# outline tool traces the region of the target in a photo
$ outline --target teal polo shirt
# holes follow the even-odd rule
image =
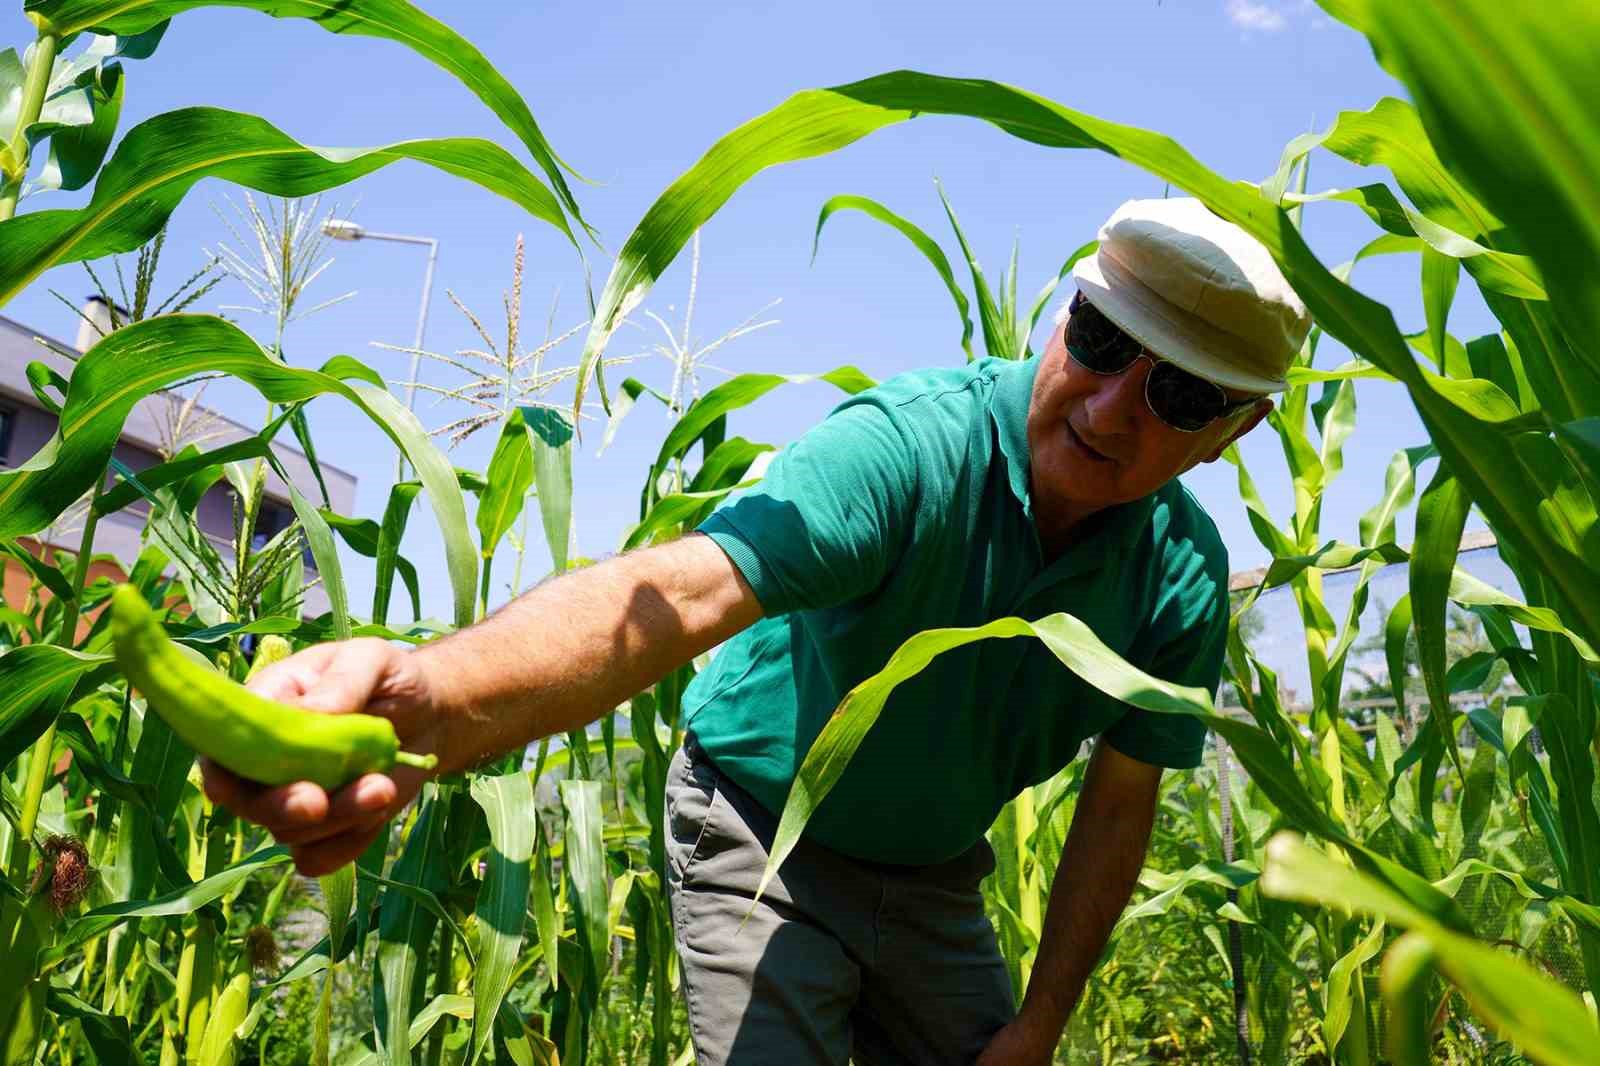
[[[1072,612],[1128,660],[1160,678],[1215,691],[1222,669],[1227,631],[1227,554],[1212,520],[1176,479],[1148,497],[1097,513],[1063,555],[1047,565],[1032,519],[1026,422],[1038,358],[1020,362],[984,358],[959,368],[912,371],[854,396],[774,458],[761,483],[728,500],[698,527],[723,549],[751,584],[765,617],[726,643],[683,694],[683,718],[719,769],[774,813],[781,811],[800,762],[844,694],[881,669],[904,640],[928,628],[977,626],[1008,615],[1032,620],[1059,611]],[[1059,772],[1096,735],[1135,760],[1179,769],[1199,765],[1205,730],[1197,719],[1149,713],[1123,704],[1080,680],[1035,639],[982,640],[945,653],[895,690],[850,764],[808,824],[807,837],[849,856],[890,863],[923,864],[948,860],[974,844],[1016,793]]]

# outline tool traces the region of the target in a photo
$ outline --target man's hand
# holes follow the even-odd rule
[[[439,755],[438,774],[462,770],[495,755],[520,749],[535,739],[581,728],[762,617],[755,593],[725,553],[709,538],[699,534],[611,559],[536,587],[482,621],[407,652],[374,637],[313,647],[260,672],[249,687],[270,698],[328,713],[357,711],[389,717],[405,750]],[[269,789],[203,762],[207,796],[268,829],[293,852],[297,868],[306,875],[326,874],[357,858],[389,817],[416,795],[427,774],[407,766],[359,778],[330,795],[310,781]]]
[[[1145,855],[1158,801],[1162,769],[1122,754],[1101,739],[1091,757],[1052,886],[1032,975],[1017,1018],[999,1033],[978,1062],[983,1066],[1049,1063],[1059,1038],[1135,885]]]
[[[997,1032],[976,1062],[976,1066],[1050,1066],[1060,1035],[1059,1027],[1052,1029],[1047,1023],[1042,1027],[1030,1017],[1021,1015]]]
[[[289,846],[299,873],[309,876],[327,875],[359,857],[387,821],[415,796],[429,773],[398,765],[388,773],[366,773],[331,794],[308,780],[273,788],[239,777],[208,759],[200,760],[206,793],[213,802],[269,829],[278,841]],[[415,656],[375,637],[317,645],[261,671],[247,686],[262,696],[324,713],[359,712],[387,717],[392,721],[403,748],[420,753],[439,753],[444,732],[426,674]]]

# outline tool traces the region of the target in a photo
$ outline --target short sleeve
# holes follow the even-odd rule
[[[1173,683],[1202,689],[1215,696],[1225,661],[1229,614],[1227,594],[1227,565],[1225,554],[1219,563],[1205,567],[1213,575],[1197,579],[1204,585],[1193,593],[1182,629],[1158,649],[1144,669],[1150,674]],[[1143,762],[1174,769],[1188,769],[1201,765],[1206,731],[1203,721],[1189,715],[1152,712],[1130,706],[1120,720],[1103,735],[1118,752]],[[1220,580],[1214,575],[1220,568]]]
[[[870,593],[884,581],[912,534],[916,511],[917,469],[911,444],[891,414],[872,400],[856,397],[776,455],[761,482],[728,500],[697,527],[722,548],[750,583],[767,616],[839,605]]]

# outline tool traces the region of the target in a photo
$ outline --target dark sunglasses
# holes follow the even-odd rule
[[[1140,342],[1122,331],[1080,293],[1074,295],[1065,332],[1066,349],[1077,364],[1096,374],[1117,375],[1128,369],[1137,358],[1146,357],[1153,363],[1144,388],[1146,403],[1158,419],[1175,430],[1191,433],[1204,429],[1215,420],[1256,405],[1258,398],[1230,402],[1223,388],[1145,350]]]

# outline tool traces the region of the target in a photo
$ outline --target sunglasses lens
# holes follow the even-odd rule
[[[1159,418],[1176,429],[1193,432],[1203,429],[1219,416],[1227,404],[1226,396],[1216,385],[1195,376],[1171,363],[1163,362],[1153,367],[1147,381],[1146,392],[1150,406]]]
[[[1124,333],[1088,301],[1080,301],[1068,319],[1066,341],[1070,352],[1085,368],[1098,373],[1114,374],[1126,369],[1142,350],[1139,343]]]

